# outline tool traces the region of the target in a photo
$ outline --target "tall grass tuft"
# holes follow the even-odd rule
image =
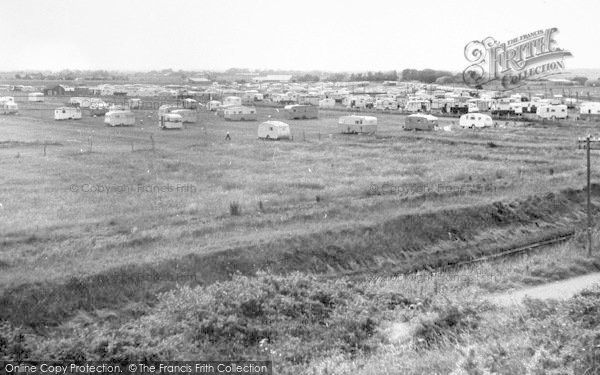
[[[236,201],[232,202],[230,202],[229,209],[231,217],[232,216],[240,216],[242,212],[240,203]]]

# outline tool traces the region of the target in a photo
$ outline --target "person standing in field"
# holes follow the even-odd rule
[[[228,132],[227,131],[225,138],[226,141],[230,141],[231,139],[230,133]]]

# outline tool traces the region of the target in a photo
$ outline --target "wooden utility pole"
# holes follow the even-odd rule
[[[592,242],[591,229],[592,231],[591,207],[591,181],[590,174],[591,176],[590,149],[590,136],[586,137],[587,162],[587,210],[588,228],[587,232],[588,238],[588,256],[591,256]]]
[[[592,225],[593,227],[591,208],[591,162],[590,151],[593,149],[600,150],[600,138],[594,138],[590,135],[586,136],[588,137],[578,139],[578,149],[586,149],[587,167],[587,226],[588,248],[588,256],[591,256],[592,252]]]

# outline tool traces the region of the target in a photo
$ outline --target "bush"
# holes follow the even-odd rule
[[[113,325],[100,322],[71,322],[67,339],[58,335],[36,338],[36,351],[30,356],[37,358],[77,361],[88,360],[92,361],[171,360],[194,358],[221,360],[268,359],[277,357],[277,366],[287,370],[296,366],[302,367],[314,359],[341,353],[353,356],[363,352],[369,352],[382,338],[376,334],[379,321],[385,312],[400,306],[408,306],[414,302],[393,293],[369,294],[359,286],[343,281],[325,281],[316,277],[297,273],[286,276],[277,276],[260,273],[255,277],[235,276],[232,280],[198,288],[181,287],[161,295],[158,304],[148,313],[125,324]],[[4,348],[8,339],[0,340],[0,348]]]
[[[417,348],[430,349],[445,341],[460,342],[460,335],[462,332],[477,329],[480,318],[476,310],[470,307],[464,307],[453,304],[433,308],[437,312],[435,318],[423,319],[414,334],[415,344]]]

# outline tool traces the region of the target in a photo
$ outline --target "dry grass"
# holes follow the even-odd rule
[[[428,214],[432,223],[445,216],[441,230],[451,224],[452,211],[434,216],[444,210],[489,206],[493,202],[583,185],[582,153],[573,150],[573,138],[590,130],[585,125],[575,131],[565,127],[518,127],[471,132],[467,131],[412,134],[399,129],[404,117],[380,114],[378,136],[339,136],[336,123],[341,113],[322,111],[320,120],[289,121],[295,134],[304,133],[307,141],[263,142],[256,139],[256,123],[227,123],[212,113],[200,112],[199,122],[181,131],[160,131],[155,123],[156,113],[137,111],[138,124],[132,128],[107,128],[100,118],[87,117],[78,121],[56,122],[51,119],[52,109],[62,104],[58,101],[44,103],[41,111],[27,103],[20,103],[21,115],[0,117],[3,133],[0,139],[11,147],[0,147],[0,166],[3,171],[0,194],[0,215],[11,220],[3,220],[0,229],[3,241],[0,251],[0,288],[4,290],[36,282],[64,283],[73,277],[84,279],[96,274],[111,274],[116,266],[142,270],[152,263],[161,272],[172,275],[175,264],[201,265],[207,259],[220,259],[218,253],[228,250],[236,254],[266,254],[294,269],[337,271],[372,266],[372,260],[350,259],[343,265],[345,246],[350,246],[355,254],[367,255],[363,250],[379,243],[385,258],[413,267],[412,259],[427,263],[453,251],[452,241],[443,242],[439,231],[393,234],[397,216]],[[533,221],[495,229],[480,224],[469,232],[471,246],[479,239],[525,238],[533,233]],[[205,275],[207,281],[227,278],[233,270],[216,267]],[[259,108],[259,121],[282,116],[273,109]],[[262,258],[244,259],[240,266],[260,267]],[[230,202],[238,202],[242,209],[239,215],[230,215]],[[81,192],[84,187],[104,187],[108,192]],[[414,249],[394,253],[395,242]],[[333,263],[317,251],[330,248]],[[580,221],[579,212],[570,212],[569,223]],[[384,226],[379,235],[369,239],[368,232]],[[419,259],[417,250],[427,247],[427,257]],[[232,143],[222,141],[227,130],[233,135]],[[88,138],[93,137],[93,152],[87,152]],[[44,157],[42,146],[45,141],[52,144]],[[491,192],[471,187],[491,185]],[[155,139],[156,151],[151,150],[150,134]],[[146,191],[146,187],[167,189],[167,191]],[[561,222],[558,210],[551,221]],[[195,190],[176,190],[191,185]],[[471,191],[456,192],[467,185]],[[489,141],[499,146],[488,148]],[[70,191],[73,184],[79,191]]]

